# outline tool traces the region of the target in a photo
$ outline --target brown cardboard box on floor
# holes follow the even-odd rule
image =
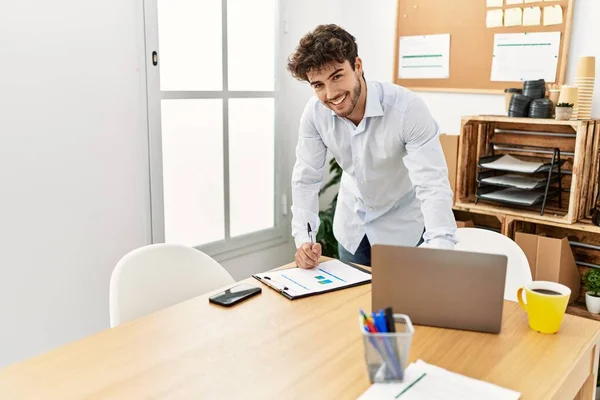
[[[457,169],[458,145],[459,135],[440,134],[439,136],[441,145],[443,150],[446,161],[448,168],[450,186],[453,192],[455,192]],[[453,202],[455,199],[455,194],[453,197]]]
[[[457,220],[456,221],[457,228],[471,227],[475,227],[475,226],[472,220],[461,221]]]
[[[551,281],[560,283],[571,288],[571,294],[569,303],[573,302],[580,296],[580,290],[581,278],[572,252],[567,238],[557,239],[544,236],[519,232],[515,232],[515,241],[521,248],[524,252],[529,262],[533,280]]]

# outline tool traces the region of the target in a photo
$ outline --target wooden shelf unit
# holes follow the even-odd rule
[[[571,224],[585,218],[590,218],[598,196],[598,170],[600,166],[600,120],[560,121],[550,119],[516,118],[500,116],[469,116],[462,119],[458,156],[456,191],[456,206],[469,210],[476,210],[482,213],[497,213],[516,216],[523,216],[548,222]],[[552,156],[551,152],[540,152],[536,147],[559,148],[562,159],[567,159],[563,167],[564,175],[562,179],[562,207],[555,198],[549,202],[543,215],[535,208],[512,206],[486,201],[481,199],[475,204],[477,165],[479,159],[488,154],[491,143],[495,145],[495,154],[508,154],[518,150],[519,154],[534,157],[540,161],[548,161]]]

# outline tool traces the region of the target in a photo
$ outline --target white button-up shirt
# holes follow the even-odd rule
[[[404,88],[390,83],[368,82],[365,115],[357,127],[347,118],[341,118],[314,97],[307,103],[301,119],[296,153],[297,159],[292,174],[292,234],[298,247],[310,240],[307,230],[307,222],[317,233],[319,224],[318,209],[318,193],[323,181],[326,164],[326,154],[328,148],[343,170],[333,226],[334,234],[339,243],[351,253],[355,253],[365,233],[371,244],[416,246],[425,230],[424,238],[426,247],[454,248],[456,225],[452,210],[452,192],[449,185],[447,167],[439,139],[439,129],[423,101],[412,92]]]

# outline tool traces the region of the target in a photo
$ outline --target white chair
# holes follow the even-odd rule
[[[511,239],[503,235],[490,230],[474,228],[458,228],[456,233],[458,242],[455,247],[456,250],[506,255],[508,259],[504,299],[517,302],[517,289],[533,281],[531,272],[527,258],[522,249]]]
[[[111,276],[109,297],[110,309],[110,324],[112,328],[118,325],[180,302],[187,300],[223,286],[233,283],[234,279],[219,263],[204,253],[191,247],[174,244],[153,244],[136,249],[127,254],[118,262]]]

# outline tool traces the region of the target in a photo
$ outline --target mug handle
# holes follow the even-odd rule
[[[518,289],[517,294],[518,301],[522,309],[526,311],[527,313],[527,307],[526,303],[524,303],[522,296],[522,295],[524,288],[522,287]]]

